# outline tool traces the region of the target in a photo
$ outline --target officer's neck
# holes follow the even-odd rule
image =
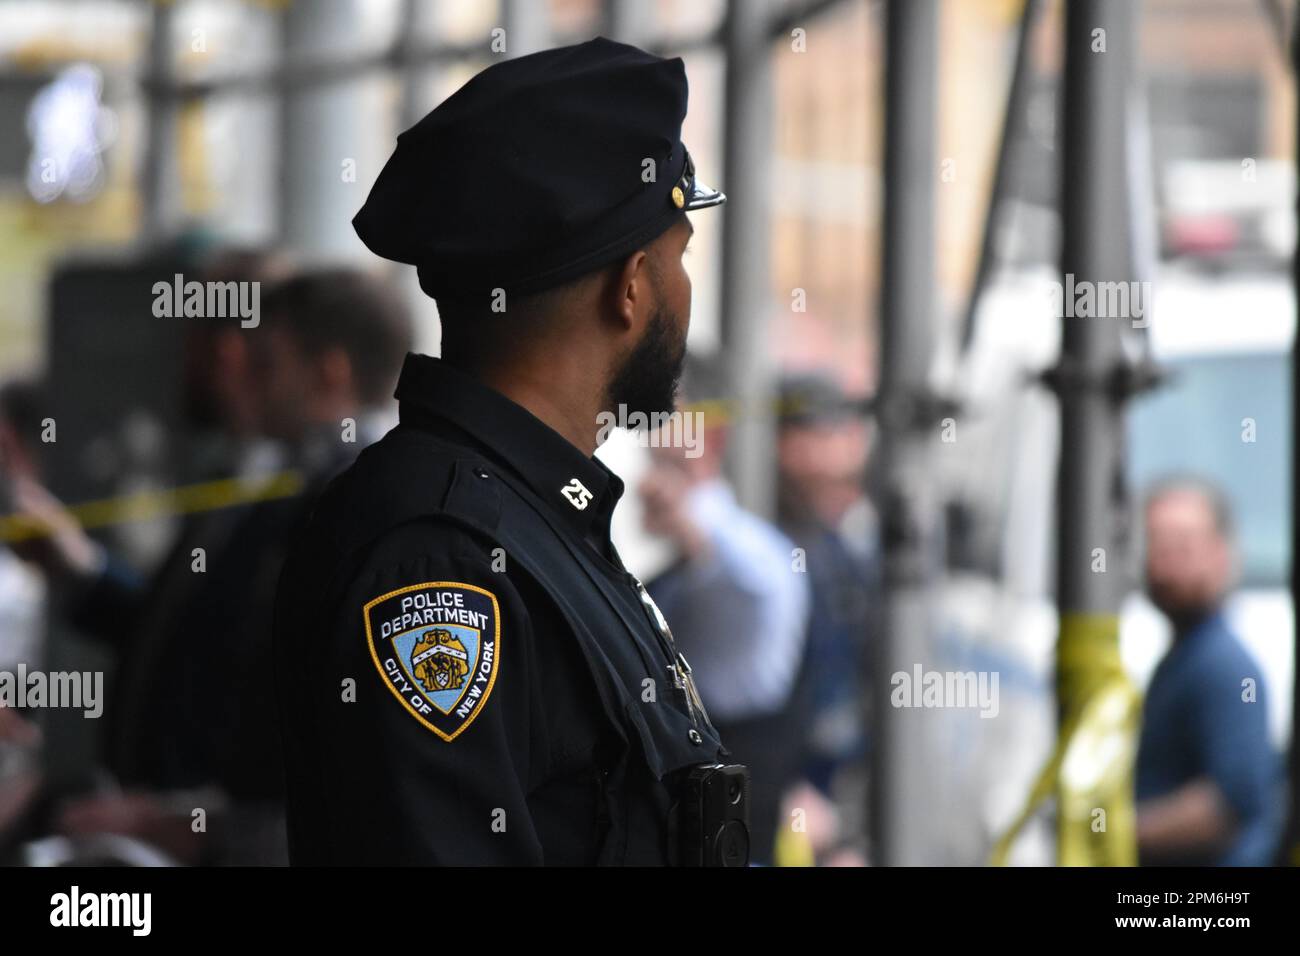
[[[524,408],[571,443],[590,458],[596,451],[601,401],[598,394],[589,394],[590,370],[556,368],[552,366],[542,369],[526,365],[486,371],[480,376],[483,382]]]

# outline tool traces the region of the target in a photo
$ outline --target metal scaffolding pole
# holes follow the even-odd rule
[[[1290,577],[1294,614],[1293,638],[1295,649],[1294,661],[1300,662],[1300,497],[1293,491],[1300,476],[1300,413],[1300,335],[1296,335],[1292,342],[1290,390],[1291,416],[1291,476],[1289,485],[1291,489],[1291,532]],[[1291,736],[1288,772],[1290,784],[1287,826],[1278,862],[1284,865],[1300,866],[1300,683],[1297,684],[1292,697]],[[1291,53],[1294,77],[1300,76],[1300,15],[1292,18]],[[1300,303],[1300,242],[1293,251],[1293,284],[1297,303]],[[1293,161],[1300,160],[1300,122],[1293,131],[1296,137]],[[1300,193],[1296,193],[1296,217],[1300,223]]]
[[[178,101],[169,94],[169,86],[174,81],[175,59],[173,49],[172,28],[174,9],[171,4],[154,4],[152,12],[149,51],[149,72],[146,87],[148,95],[148,116],[143,188],[145,235],[156,238],[164,235],[176,225],[180,214],[180,187],[178,163],[177,121]]]
[[[307,259],[333,260],[363,255],[364,251],[349,223],[364,199],[363,187],[383,164],[391,138],[392,111],[381,68],[337,82],[310,86],[291,82],[287,72],[281,77],[280,230],[284,242]],[[346,55],[357,47],[366,10],[365,0],[322,0],[288,5],[282,16],[282,49],[285,64],[311,63],[325,56]]]
[[[640,0],[604,0],[603,13],[605,35],[618,41],[640,46],[653,35],[655,22],[655,7]]]
[[[1135,863],[1130,750],[1136,700],[1125,676],[1119,655],[1118,610],[1126,587],[1125,572],[1128,542],[1128,505],[1123,471],[1124,403],[1135,387],[1121,348],[1125,316],[1097,316],[1076,308],[1075,290],[1099,289],[1098,283],[1132,281],[1134,264],[1128,149],[1131,95],[1136,61],[1136,5],[1130,0],[1074,0],[1066,7],[1062,153],[1062,351],[1059,365],[1049,377],[1060,402],[1061,444],[1057,488],[1057,597],[1060,621],[1056,667],[1056,685],[1061,732],[1060,769],[1056,778],[1058,862],[1064,865]],[[1071,743],[1076,740],[1093,748],[1086,783],[1071,775]],[[1114,754],[1110,764],[1097,765],[1105,754]],[[1100,740],[1114,741],[1118,747],[1105,749]]]
[[[772,307],[769,284],[770,228],[768,200],[772,145],[773,84],[767,0],[730,0],[725,28],[726,56],[723,187],[731,200],[723,209],[723,242],[721,347],[739,411],[729,441],[729,473],[740,502],[752,512],[769,516],[775,511],[775,428],[770,399],[769,315]]]
[[[419,51],[439,47],[442,38],[439,34],[440,16],[443,6],[440,0],[403,0],[399,12],[400,34],[395,51],[401,71],[402,88],[397,131],[404,131],[415,125],[438,104],[441,74],[447,67],[442,56],[422,56]],[[415,333],[414,347],[416,351],[434,354],[440,353],[441,321],[434,321],[437,309],[420,288],[417,269],[399,269],[392,278],[400,287],[412,311]]]
[[[504,24],[506,30],[507,56],[512,58],[540,51],[549,45],[549,15],[548,4],[530,0],[503,0]]]
[[[978,262],[960,332],[960,348],[964,354],[972,348],[976,329],[976,316],[981,297],[988,285],[994,269],[1000,228],[1004,220],[1004,204],[1014,188],[1017,171],[1013,159],[1015,145],[1025,125],[1029,94],[1032,83],[1032,40],[1043,11],[1044,0],[1026,0],[1019,28],[1016,51],[1008,93],[997,157],[994,169],[994,182],[985,217]]]
[[[931,461],[936,435],[928,376],[934,347],[936,133],[938,0],[889,0],[886,6],[885,126],[882,293],[880,307],[880,365],[877,411],[880,438],[876,460],[884,576],[884,627],[876,652],[870,808],[872,856],[877,865],[919,865],[932,863],[936,768],[928,764],[930,711],[893,708],[887,682],[894,673],[912,674],[914,665],[930,666],[931,605],[941,554],[940,510]]]
[[[416,55],[419,46],[435,34],[438,19],[439,5],[435,0],[402,0],[399,24],[401,33],[397,47],[402,73],[402,93],[399,118],[399,129],[404,131],[417,123],[436,105],[429,91],[436,82],[442,65],[435,61],[418,59]]]

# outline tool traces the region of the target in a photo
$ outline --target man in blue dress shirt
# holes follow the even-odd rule
[[[795,710],[808,624],[808,577],[792,543],[774,525],[741,507],[721,471],[728,427],[725,411],[729,394],[719,362],[689,356],[681,386],[687,415],[700,415],[702,440],[694,450],[662,444],[653,450],[652,465],[640,486],[647,529],[673,543],[676,561],[647,586],[690,664],[708,715],[738,761],[748,766],[751,776],[751,862],[771,864],[784,791],[797,779],[807,718]]]

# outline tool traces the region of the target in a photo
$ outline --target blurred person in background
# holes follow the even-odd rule
[[[264,434],[253,366],[253,336],[234,322],[199,322],[187,327],[184,348],[184,414],[191,441],[188,453],[193,461],[191,471],[199,480],[233,475],[250,477],[271,472],[280,465],[281,448]],[[289,256],[275,249],[233,248],[213,252],[200,279],[213,282],[258,282],[265,293],[295,274]]]
[[[393,393],[402,361],[413,340],[410,318],[398,291],[364,272],[346,267],[304,273],[279,285],[264,302],[262,333],[254,338],[252,364],[263,433],[285,445],[292,463],[309,475],[329,478],[352,458],[358,450],[376,440],[397,422]],[[343,437],[345,418],[354,421],[356,437]]]
[[[20,664],[34,670],[43,666],[45,588],[39,575],[8,548],[0,547],[0,671],[15,673]],[[40,763],[42,736],[38,725],[18,708],[0,704],[0,859],[5,858],[8,845],[40,789],[42,777]],[[0,386],[0,519],[13,512],[11,475],[22,475],[37,481],[41,473],[39,452],[43,401],[40,386],[33,381],[15,380]],[[6,541],[6,535],[0,532],[0,542]],[[10,530],[6,522],[0,528]]]
[[[0,386],[0,516],[6,516],[15,510],[13,482],[39,482],[43,476],[40,458],[43,401],[40,386],[33,381],[15,380]],[[7,548],[0,548],[0,670],[11,670],[20,661],[35,669],[41,665],[40,649],[43,642],[44,591],[39,574]]]
[[[104,570],[83,583],[71,605],[74,624],[115,643],[123,653],[108,709],[107,764],[126,792],[97,793],[64,805],[54,826],[69,834],[115,833],[146,840],[186,863],[286,863],[283,811],[283,779],[268,647],[274,591],[288,539],[306,516],[314,496],[374,435],[411,338],[409,315],[394,292],[366,274],[351,269],[326,269],[283,278],[261,297],[260,325],[228,334],[204,332],[227,376],[192,380],[191,408],[209,407],[226,443],[211,459],[239,467],[263,437],[281,442],[280,464],[293,470],[295,492],[206,511],[188,517],[177,542],[151,582],[142,583],[115,569],[111,556],[97,556]],[[101,551],[65,512],[57,513],[47,500],[43,513],[62,536],[65,566],[76,567],[81,550]],[[208,837],[190,827],[196,808],[206,810]],[[265,478],[265,464],[251,469],[253,492]],[[202,571],[196,570],[196,549],[202,549]]]
[[[1280,833],[1282,805],[1280,765],[1269,740],[1264,686],[1259,667],[1229,627],[1221,609],[1234,573],[1231,518],[1226,500],[1216,487],[1194,478],[1178,477],[1157,484],[1148,496],[1145,513],[1147,590],[1154,605],[1170,620],[1174,641],[1154,673],[1146,693],[1136,770],[1137,828],[1140,862],[1144,865],[1271,865]]]
[[[181,643],[198,595],[215,582],[193,570],[192,555],[197,547],[214,555],[247,508],[202,509],[184,517],[168,555],[151,579],[140,574],[130,562],[88,535],[73,514],[45,487],[41,473],[6,466],[15,513],[43,530],[41,536],[15,543],[12,550],[45,575],[56,611],[81,632],[109,643],[120,657],[103,731],[103,761],[117,783],[136,788],[161,784],[176,774],[155,764],[147,770],[140,755],[165,753],[169,737],[185,714],[171,711],[172,698],[150,684],[162,668],[173,667],[166,645]],[[260,425],[252,373],[248,331],[236,323],[200,322],[188,326],[184,343],[183,410],[190,457],[181,472],[205,479],[262,474],[272,466],[266,443],[259,440]],[[143,792],[123,795],[115,791],[74,802],[61,816],[53,810],[60,795],[48,794],[42,803],[45,813],[26,824],[30,835],[57,828],[80,834],[112,832],[141,838],[189,863],[202,858],[198,835],[191,831],[190,810],[199,803],[187,799],[170,808],[160,796]],[[273,283],[288,275],[288,264],[277,252],[251,249],[221,249],[207,255],[199,276],[203,281]],[[204,735],[196,734],[194,746],[172,746],[171,750],[202,760]],[[180,697],[197,689],[182,666],[172,693]],[[81,789],[99,790],[103,785],[102,774],[88,771]],[[203,798],[204,808],[217,815],[216,799]],[[221,689],[218,703],[232,695]]]
[[[266,474],[276,464],[274,452],[262,436],[251,362],[250,335],[236,323],[198,322],[188,325],[184,342],[183,417],[192,464],[184,471],[200,479]],[[3,463],[13,509],[46,527],[45,538],[25,542],[19,553],[47,575],[74,612],[83,604],[96,617],[113,616],[117,600],[123,602],[122,612],[129,614],[138,603],[146,585],[128,563],[97,545],[46,488],[43,476],[35,468],[21,466],[26,458]],[[255,249],[222,249],[210,254],[198,279],[215,282],[253,282],[268,287],[290,275],[290,265],[278,251]],[[201,525],[220,518],[200,512],[187,518],[178,535],[175,551]]]
[[[715,364],[690,356],[682,382],[682,415],[702,415],[703,428],[696,427],[697,447],[652,447],[652,465],[640,486],[646,530],[669,540],[676,550],[676,562],[647,586],[671,627],[677,645],[690,663],[710,718],[737,762],[748,765],[751,775],[751,863],[772,864],[784,792],[794,781],[799,768],[803,717],[791,710],[807,633],[807,581],[793,566],[793,544],[772,525],[740,507],[722,473],[727,431],[722,403],[727,391]]]
[[[798,699],[808,708],[801,786],[786,801],[808,812],[810,839],[820,861],[853,865],[864,862],[858,836],[864,829],[851,818],[843,820],[835,805],[850,807],[858,814],[865,801],[867,736],[863,725],[870,708],[865,693],[873,608],[878,607],[880,590],[874,513],[864,491],[869,438],[867,425],[859,418],[863,402],[850,398],[829,373],[787,374],[780,382],[778,404],[778,518],[781,529],[804,552],[810,593],[809,637]]]

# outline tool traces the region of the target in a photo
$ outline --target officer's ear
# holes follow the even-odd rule
[[[643,323],[656,306],[650,258],[645,250],[639,250],[629,255],[614,271],[612,281],[608,288],[611,310],[625,331],[637,328]]]

